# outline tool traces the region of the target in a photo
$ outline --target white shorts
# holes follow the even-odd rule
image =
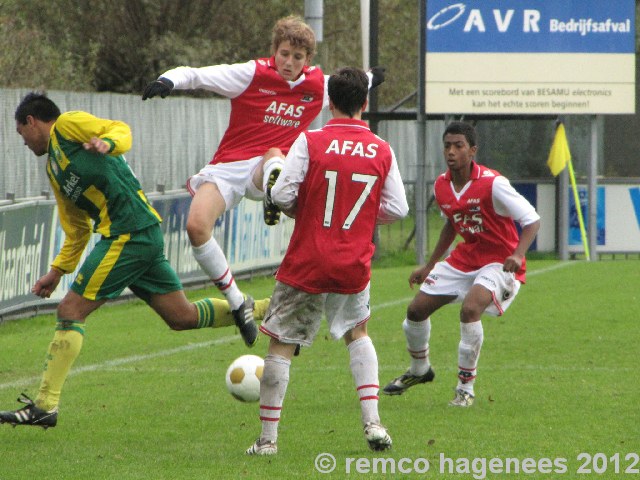
[[[367,322],[370,316],[369,300],[370,296],[370,285],[360,292],[355,294],[343,294],[331,293],[313,294],[305,292],[277,281],[268,310],[260,328],[263,333],[284,343],[291,344],[311,345],[320,327],[323,314],[326,314],[331,336],[335,340],[342,338],[348,331]]]
[[[253,184],[253,175],[255,170],[260,164],[263,158],[261,155],[248,160],[244,160],[227,163],[220,163],[213,165],[209,164],[202,168],[199,173],[189,178],[186,185],[191,195],[195,195],[195,191],[204,183],[212,183],[216,184],[226,204],[226,210],[230,210],[234,207],[245,197],[252,200],[261,201],[265,194]]]
[[[430,295],[455,295],[456,298],[453,303],[461,303],[474,284],[482,285],[490,291],[494,301],[485,309],[485,313],[494,316],[499,316],[503,314],[516,296],[520,288],[520,281],[515,279],[515,273],[503,272],[503,265],[498,263],[492,263],[478,270],[469,272],[463,272],[454,268],[445,261],[437,263],[421,286],[420,291]]]

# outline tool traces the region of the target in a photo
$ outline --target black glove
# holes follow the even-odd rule
[[[142,100],[160,95],[161,98],[164,98],[169,95],[175,84],[169,79],[165,77],[159,77],[158,79],[150,83],[146,86],[142,95]]]
[[[377,66],[370,69],[372,74],[372,78],[371,87],[372,89],[376,87],[385,81],[385,74],[386,68],[382,66]]]

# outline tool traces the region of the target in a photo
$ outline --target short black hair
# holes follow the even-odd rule
[[[443,136],[443,141],[446,134],[460,134],[464,135],[470,147],[476,146],[478,141],[478,136],[474,126],[468,123],[459,121],[453,121],[446,126]]]
[[[37,119],[46,122],[56,120],[61,114],[60,110],[54,102],[46,96],[46,94],[38,92],[30,92],[20,102],[15,112],[15,120],[23,124],[27,124],[27,116],[32,116]]]
[[[328,85],[328,95],[334,106],[341,112],[352,117],[361,109],[367,100],[369,79],[363,70],[355,67],[345,67],[338,70],[329,78]]]

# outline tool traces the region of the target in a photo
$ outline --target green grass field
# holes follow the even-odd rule
[[[58,427],[45,431],[39,428],[0,426],[0,480],[57,479],[188,479],[415,478],[453,479],[472,478],[623,478],[638,475],[640,446],[638,402],[640,387],[635,375],[640,334],[637,261],[560,262],[539,260],[530,262],[528,282],[508,312],[501,318],[484,317],[485,340],[479,364],[475,406],[467,410],[448,407],[457,380],[458,306],[447,306],[432,318],[431,358],[437,377],[432,384],[416,386],[400,397],[380,396],[380,413],[394,440],[393,450],[382,453],[369,452],[361,432],[359,406],[348,366],[348,355],[343,343],[331,341],[324,327],[313,346],[294,360],[280,427],[279,454],[274,457],[247,457],[243,452],[259,435],[258,404],[241,404],[227,393],[223,377],[230,361],[248,351],[233,328],[173,333],[140,302],[105,307],[89,318],[84,348],[64,388]],[[0,409],[16,409],[15,399],[22,390],[35,397],[45,352],[53,332],[54,316],[43,316],[0,324]],[[368,327],[379,356],[381,387],[409,366],[401,324],[412,293],[406,281],[412,267],[375,269],[372,284],[372,318]],[[270,295],[273,279],[255,279],[240,286],[257,298]],[[330,475],[317,472],[315,460],[322,453],[333,455],[337,466]],[[268,345],[264,336],[251,352],[264,356]],[[190,298],[204,297],[207,291],[192,291]]]

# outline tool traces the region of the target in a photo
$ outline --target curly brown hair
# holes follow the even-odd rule
[[[292,47],[301,47],[305,49],[310,61],[316,53],[316,41],[314,32],[309,25],[305,23],[301,17],[296,15],[290,15],[277,21],[272,30],[272,53],[275,53],[281,43],[288,40]]]

